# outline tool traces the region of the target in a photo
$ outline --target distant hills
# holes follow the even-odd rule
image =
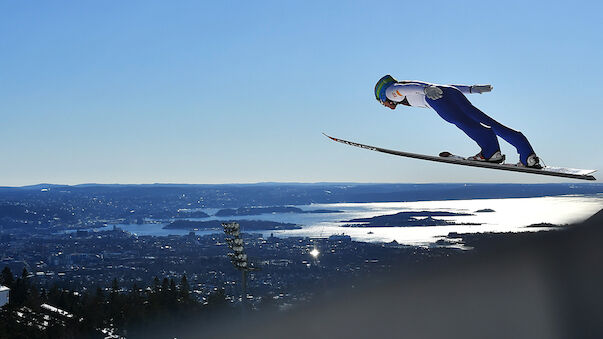
[[[73,198],[102,197],[121,200],[126,199],[133,201],[152,200],[174,200],[213,208],[239,208],[245,206],[266,206],[305,205],[313,203],[370,202],[445,200],[498,198],[514,198],[552,196],[570,194],[590,194],[603,193],[603,184],[595,183],[524,184],[464,184],[460,183],[442,184],[374,184],[352,183],[318,183],[314,184],[292,183],[260,183],[251,184],[197,185],[175,184],[124,185],[86,184],[74,186],[43,184],[20,187],[0,187],[0,201],[27,198],[45,200],[69,196]]]

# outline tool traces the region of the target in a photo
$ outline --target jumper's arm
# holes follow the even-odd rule
[[[490,92],[493,88],[492,86],[488,84],[489,85],[474,85],[470,86],[466,85],[451,85],[459,90],[463,93],[467,93],[469,94],[474,93],[478,93],[480,94],[486,92]]]

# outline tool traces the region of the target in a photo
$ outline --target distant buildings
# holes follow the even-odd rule
[[[330,238],[327,238],[331,241],[342,242],[348,242],[348,243],[352,241],[351,236],[343,234],[335,234],[328,237]]]
[[[8,287],[2,286],[0,284],[0,307],[2,307],[9,302],[9,296],[10,290]]]

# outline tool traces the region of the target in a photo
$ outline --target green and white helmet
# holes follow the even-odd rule
[[[376,83],[375,88],[375,94],[376,100],[383,104],[387,99],[386,94],[386,89],[392,84],[397,82],[396,78],[395,80],[391,75],[385,75]]]

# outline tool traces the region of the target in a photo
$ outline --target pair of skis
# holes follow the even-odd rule
[[[393,150],[362,144],[350,141],[329,136],[323,133],[327,137],[334,141],[348,145],[378,152],[411,158],[461,165],[502,170],[552,176],[586,180],[597,180],[592,174],[597,170],[574,169],[572,168],[554,167],[546,166],[541,169],[532,168],[511,164],[499,164],[480,161],[469,160],[463,157],[452,154],[448,152],[443,152],[438,156],[433,156]]]

